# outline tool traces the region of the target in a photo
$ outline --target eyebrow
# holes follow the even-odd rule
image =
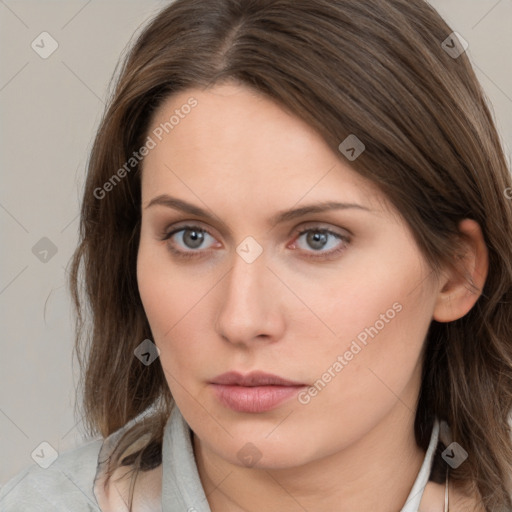
[[[355,203],[349,203],[330,201],[324,201],[293,209],[281,211],[268,219],[269,224],[277,224],[293,220],[309,214],[319,213],[334,210],[359,209],[365,211],[372,212],[374,211],[362,205]],[[178,210],[193,215],[203,217],[211,221],[219,220],[216,216],[197,206],[166,194],[162,194],[152,199],[145,208],[146,209],[156,205],[159,205]]]

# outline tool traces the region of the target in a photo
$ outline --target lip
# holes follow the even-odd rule
[[[259,413],[271,410],[277,407],[285,401],[296,395],[306,384],[296,382],[263,372],[255,371],[244,376],[237,372],[228,372],[216,377],[210,384],[216,396],[223,405],[237,412]]]
[[[244,386],[248,387],[261,386],[304,386],[307,384],[299,382],[288,380],[272,374],[260,371],[254,371],[244,376],[240,373],[235,371],[229,371],[231,372],[224,373],[214,378],[210,383],[232,386]]]

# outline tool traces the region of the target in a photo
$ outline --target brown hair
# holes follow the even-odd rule
[[[80,243],[73,257],[70,284],[78,314],[76,347],[83,374],[83,412],[88,429],[106,437],[153,405],[154,412],[128,430],[112,459],[112,468],[132,463],[135,475],[160,463],[163,428],[174,404],[159,359],[147,367],[134,356],[134,348],[152,334],[138,293],[136,263],[141,217],[140,163],[99,200],[97,192],[145,141],[153,112],[172,94],[193,87],[207,87],[231,80],[252,87],[313,126],[335,152],[347,136],[355,133],[367,149],[351,165],[354,170],[377,185],[411,226],[416,242],[434,271],[455,266],[461,245],[457,222],[470,217],[481,225],[489,253],[490,270],[481,295],[469,314],[448,324],[432,321],[424,349],[423,375],[415,423],[416,443],[426,450],[435,417],[448,421],[454,439],[470,454],[467,460],[450,473],[453,483],[479,494],[487,512],[511,510],[510,484],[512,448],[508,415],[512,408],[512,201],[504,194],[512,182],[488,103],[465,52],[456,59],[441,46],[453,30],[425,0],[175,0],[150,21],[125,58],[91,151],[81,212]],[[149,440],[146,449],[122,459],[130,445],[146,433]],[[437,451],[431,478],[440,482],[445,464]],[[85,321],[79,304],[89,304],[93,329],[84,336]],[[82,283],[85,296],[80,298]]]

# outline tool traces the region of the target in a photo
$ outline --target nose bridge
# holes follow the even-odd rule
[[[244,310],[250,308],[255,311],[255,303],[258,302],[262,305],[260,300],[265,293],[265,288],[268,284],[268,275],[269,271],[266,265],[266,259],[262,253],[252,261],[239,254],[240,246],[233,260],[232,270],[229,274],[227,288],[225,293],[224,302],[227,307],[242,307]]]
[[[249,246],[249,250],[243,251],[248,248],[242,243],[237,248],[237,252],[233,258],[233,263],[222,292],[223,294],[217,320],[220,334],[234,342],[247,341],[260,334],[269,334],[269,313],[271,309],[276,309],[269,302],[275,299],[276,294],[271,292],[272,284],[272,274],[267,267],[267,259],[262,252],[254,258],[254,247]]]

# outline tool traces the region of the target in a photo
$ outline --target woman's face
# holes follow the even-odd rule
[[[386,202],[386,198],[350,168],[350,162],[342,153],[334,153],[306,123],[286,113],[279,106],[246,88],[224,84],[205,92],[194,88],[168,99],[152,119],[142,178],[142,221],[137,271],[139,290],[171,393],[187,422],[206,448],[233,464],[258,463],[259,467],[293,467],[332,454],[355,443],[390,416],[412,423],[420,384],[420,353],[433,313],[438,289],[408,227]],[[239,387],[211,384],[217,376],[232,371],[245,375],[259,370],[303,386],[273,386]],[[354,205],[300,214],[300,209],[332,202]],[[177,200],[188,208],[177,208]]]

